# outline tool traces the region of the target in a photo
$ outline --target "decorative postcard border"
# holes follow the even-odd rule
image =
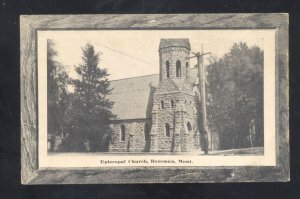
[[[252,182],[289,181],[290,177],[289,150],[289,119],[288,64],[288,15],[275,13],[265,14],[167,14],[117,15],[43,15],[21,16],[20,21],[21,42],[20,46],[21,56],[21,80],[20,84],[21,90],[21,178],[23,184],[100,184],[123,183],[188,183],[211,182]],[[60,169],[38,169],[38,123],[37,88],[38,84],[37,77],[37,30],[67,30],[92,30],[115,29],[204,29],[276,29],[276,39],[275,43],[276,53],[276,86],[275,97],[276,106],[275,110],[276,118],[276,166],[249,166],[229,167],[225,166],[209,167],[186,167],[182,168],[150,167],[109,168],[81,169],[68,168]],[[147,23],[151,21],[156,23]]]

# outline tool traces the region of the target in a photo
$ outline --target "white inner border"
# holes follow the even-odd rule
[[[62,153],[51,155],[47,155],[47,33],[52,32],[57,32],[57,34],[64,31],[37,31],[38,41],[38,111],[39,122],[38,127],[39,131],[38,142],[38,158],[39,168],[86,167],[109,167],[148,166],[160,167],[165,166],[169,167],[196,166],[276,166],[275,128],[275,35],[276,29],[271,30],[185,30],[188,31],[218,31],[221,36],[223,31],[231,31],[236,34],[241,34],[246,31],[250,32],[260,38],[264,38],[264,155],[260,156],[241,156],[235,155],[229,156],[215,155],[209,156],[188,154],[184,155],[124,155],[93,153]],[[176,164],[172,163],[151,163],[151,160],[173,160],[177,162]],[[103,164],[103,161],[126,161],[126,163],[113,163]],[[146,160],[150,163],[129,163],[133,160]],[[178,160],[192,160],[191,164],[179,163]],[[165,30],[154,30],[159,32]],[[97,32],[102,30],[93,30]],[[87,31],[79,31],[83,33]]]

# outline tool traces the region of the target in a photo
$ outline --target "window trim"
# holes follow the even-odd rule
[[[189,77],[188,70],[189,72],[189,64],[190,63],[186,62],[186,77]]]
[[[120,127],[120,142],[125,142],[126,138],[126,128],[124,124],[121,124]],[[122,139],[123,138],[125,139]]]
[[[144,138],[145,142],[147,142],[151,140],[150,137],[150,127],[147,122],[146,124],[145,122],[144,129]],[[146,139],[147,138],[149,139]]]
[[[166,64],[166,77],[169,78],[170,78],[170,62],[167,60],[165,64]]]
[[[176,62],[176,78],[181,78],[181,62],[182,61],[178,60]]]
[[[170,138],[171,136],[171,128],[168,122],[167,124],[166,122],[165,127],[165,137]]]
[[[193,132],[193,128],[190,122],[188,121],[186,124],[188,132],[191,133],[189,132]],[[189,129],[190,126],[190,131]]]
[[[171,100],[171,108],[175,108],[175,105],[174,100]]]

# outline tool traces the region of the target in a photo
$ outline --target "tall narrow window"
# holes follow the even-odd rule
[[[186,62],[186,77],[190,76],[189,75],[189,64],[190,63]]]
[[[175,106],[174,102],[175,101],[171,100],[171,108],[174,108]]]
[[[123,123],[121,126],[121,132],[120,139],[121,141],[125,141],[125,127]]]
[[[168,123],[166,123],[165,128],[166,137],[170,137],[171,136],[170,133],[170,127]]]
[[[164,109],[164,101],[161,101],[161,109]]]
[[[181,77],[181,62],[178,60],[177,59],[176,66],[176,77],[180,77],[179,78]]]
[[[187,122],[187,128],[189,132],[192,132],[192,127],[190,123],[191,122]]]
[[[144,128],[145,140],[145,141],[149,141],[150,139],[150,129],[147,123],[146,123]]]
[[[168,79],[170,76],[170,65],[169,61],[166,61],[166,75]]]

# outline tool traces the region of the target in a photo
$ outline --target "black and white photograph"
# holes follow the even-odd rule
[[[209,161],[200,160],[206,156],[223,156],[225,161],[230,156],[248,156],[245,165],[275,165],[274,152],[270,153],[270,149],[274,148],[274,133],[272,116],[275,106],[264,107],[264,97],[270,100],[271,90],[264,92],[264,84],[272,86],[264,77],[264,73],[274,73],[274,60],[269,59],[274,55],[274,44],[275,32],[271,30],[113,30],[83,31],[38,31],[38,48],[42,55],[39,59],[40,84],[45,85],[43,71],[47,74],[46,88],[38,94],[43,95],[47,89],[47,105],[44,101],[39,104],[41,112],[48,119],[42,118],[48,123],[40,128],[44,132],[43,127],[47,126],[47,154],[53,167],[56,162],[55,158],[88,157],[97,159],[103,155],[104,159],[100,159],[99,166],[123,166],[127,165],[144,166],[192,166],[209,165]],[[268,131],[264,133],[264,116],[268,117]],[[41,135],[40,145],[42,153],[46,143]],[[265,134],[268,138],[265,154]],[[228,161],[228,165],[243,164]],[[256,158],[268,157],[264,162]],[[268,51],[265,61],[265,47]],[[58,161],[63,165],[65,161]],[[265,107],[268,113],[264,114]],[[134,155],[134,160],[130,159]],[[43,161],[41,156],[41,166]]]
[[[107,179],[114,183],[145,183],[186,182],[190,180],[195,182],[256,181],[284,181],[289,179],[289,173],[281,169],[288,169],[288,140],[285,120],[287,107],[285,99],[288,93],[285,83],[287,46],[284,32],[279,32],[278,25],[286,23],[286,14],[252,14],[226,15],[210,14],[206,15],[194,14],[186,15],[113,15],[25,16],[21,19],[23,31],[21,50],[24,54],[20,62],[28,66],[31,62],[35,63],[25,77],[24,87],[34,92],[24,99],[26,113],[29,109],[30,117],[24,114],[23,133],[33,141],[23,140],[24,179],[29,179],[34,165],[44,172],[36,174],[35,184],[51,183],[108,183]],[[88,181],[84,175],[78,174],[73,169],[85,173],[91,170],[95,173]],[[37,121],[35,128],[38,134],[32,134],[30,123],[32,119]],[[26,26],[28,22],[41,21],[37,28]],[[260,23],[269,20],[275,22],[272,27]],[[163,179],[155,174],[163,171]],[[204,23],[212,20],[215,25]],[[27,52],[34,52],[27,58]],[[34,51],[25,50],[30,46]],[[27,43],[33,38],[35,43]],[[169,175],[177,176],[169,179]],[[277,18],[276,23],[271,17]],[[141,21],[135,21],[139,16]],[[61,180],[57,180],[57,174]]]
[[[182,1],[156,0],[88,0],[84,1],[54,0],[0,0],[0,70],[0,182],[0,198],[45,199],[69,198],[73,199],[114,198],[131,199],[136,198],[229,199],[299,199],[300,175],[299,142],[300,136],[298,128],[300,114],[297,97],[300,93],[298,87],[300,78],[299,69],[300,0],[212,0],[208,1],[186,0]]]
[[[264,155],[263,102],[264,44],[263,38],[248,37],[251,31],[239,31],[243,35],[239,37],[226,37],[216,31],[194,31],[117,31],[71,32],[55,32],[56,36],[64,35],[57,39],[47,38],[47,121],[48,153],[72,152],[81,153],[102,152],[126,154],[160,154],[231,155]],[[237,31],[223,31],[225,35],[236,34]],[[176,38],[179,34],[183,38]],[[175,38],[170,37],[175,34]]]

